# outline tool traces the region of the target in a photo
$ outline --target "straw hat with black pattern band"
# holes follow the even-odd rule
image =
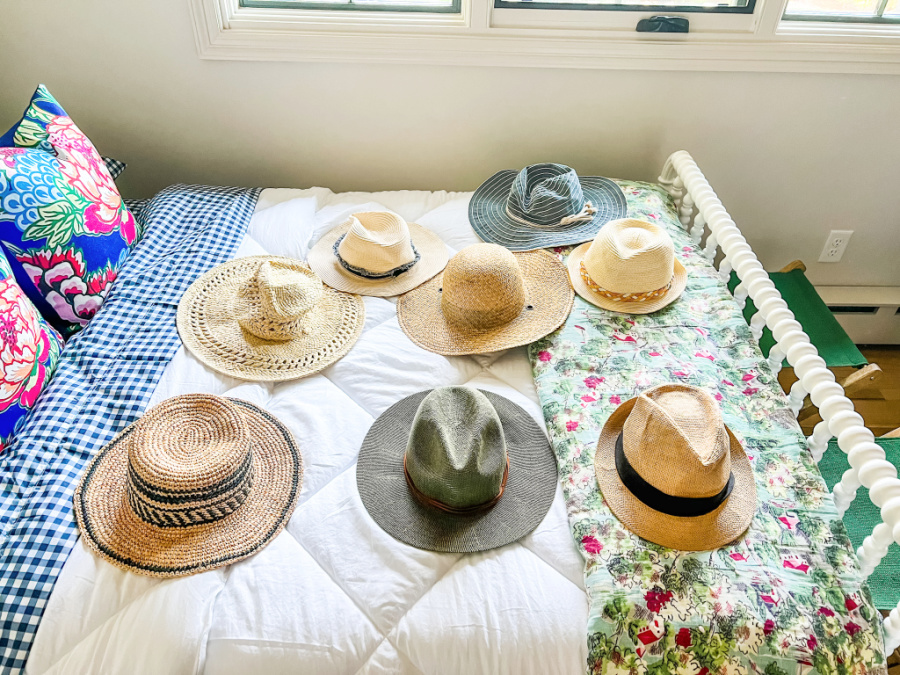
[[[635,219],[625,219],[607,223],[592,242],[581,245],[571,252],[567,260],[569,275],[575,290],[585,300],[604,309],[631,314],[648,314],[659,310],[675,301],[687,285],[687,271],[675,256],[673,243],[667,232],[659,225]]]
[[[608,419],[601,433],[595,456],[595,472],[605,502],[621,522],[635,534],[661,546],[683,550],[711,550],[735,541],[748,529],[756,511],[756,487],[752,468],[741,444],[722,420],[718,404],[707,392],[693,386],[668,384],[652,388],[621,404]]]
[[[257,553],[283,529],[294,509],[301,486],[303,458],[289,430],[267,412],[248,402],[203,394],[190,394],[173,397],[152,408],[104,447],[90,463],[74,495],[74,513],[83,538],[89,548],[115,566],[144,575],[159,577],[185,576],[236,562]]]
[[[308,262],[313,271],[328,285],[341,291],[371,296],[385,297],[402,294],[420,285],[440,272],[445,266],[449,258],[447,247],[438,235],[391,212],[361,212],[352,215],[347,221],[326,233],[309,252]]]
[[[357,465],[357,482],[362,502],[377,524],[394,538],[421,549],[461,553],[482,551],[510,544],[532,531],[545,518],[555,495],[557,480],[556,462],[544,431],[524,409],[500,395],[463,386],[448,386],[414,394],[394,404],[375,421],[362,444]]]
[[[605,223],[626,216],[627,204],[621,188],[610,179],[599,177],[581,177],[571,168],[561,164],[543,163],[528,166],[520,170],[506,170],[498,172],[482,184],[474,193],[469,203],[469,220],[474,230],[483,241],[502,245],[514,251],[529,251],[547,247],[571,245],[590,240]]]
[[[179,303],[176,322],[179,334],[186,347],[201,361],[212,369],[233,377],[251,380],[280,381],[300,378],[323,370],[346,354],[360,336],[365,321],[365,307],[361,296],[341,292],[324,285],[319,277],[304,263],[290,258],[273,256],[253,256],[230,261],[215,267],[197,279],[187,290]]]
[[[515,253],[495,244],[474,244],[463,249],[453,256],[443,272],[428,282],[400,297],[397,307],[399,324],[413,342],[430,351],[446,355],[484,354],[530,343],[552,332],[566,321],[575,298],[565,267],[555,256],[546,251]]]

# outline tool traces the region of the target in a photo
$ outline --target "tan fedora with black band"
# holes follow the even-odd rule
[[[596,450],[595,471],[604,500],[620,521],[634,533],[656,544],[680,550],[710,550],[734,541],[746,531],[756,511],[756,487],[752,469],[743,447],[722,420],[717,402],[707,392],[695,387],[677,384],[667,384],[652,388],[621,404],[604,425]]]

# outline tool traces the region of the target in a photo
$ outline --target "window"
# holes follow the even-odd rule
[[[291,9],[381,11],[420,12],[441,13],[459,13],[461,0],[240,0],[240,7],[259,8],[272,8]]]
[[[754,10],[755,0],[634,0],[630,1],[616,0],[494,0],[494,8],[589,10],[628,11],[655,11],[677,13],[688,12],[734,13],[752,14]]]
[[[900,23],[900,0],[789,0],[785,12],[784,19],[792,21],[824,21],[858,23]]]

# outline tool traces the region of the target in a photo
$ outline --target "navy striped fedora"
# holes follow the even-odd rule
[[[514,251],[527,251],[554,246],[572,245],[592,240],[600,228],[607,222],[625,217],[627,209],[626,200],[622,190],[611,180],[600,177],[579,177],[573,169],[562,164],[545,163],[527,166],[520,171],[506,170],[496,173],[476,190],[469,204],[469,219],[475,231],[483,241],[504,246]]]

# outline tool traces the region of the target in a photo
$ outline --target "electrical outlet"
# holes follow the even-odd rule
[[[852,230],[834,230],[830,232],[818,261],[824,263],[835,263],[840,261],[845,251],[853,232]]]

